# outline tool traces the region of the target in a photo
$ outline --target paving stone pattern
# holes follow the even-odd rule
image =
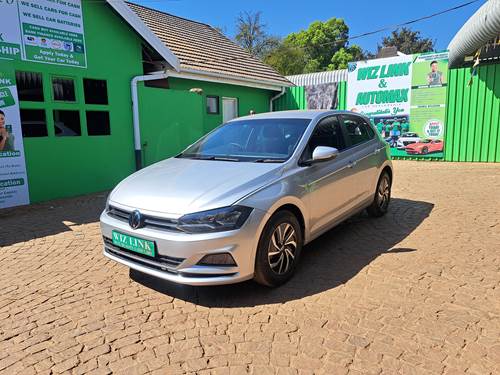
[[[295,278],[282,288],[270,290],[250,282],[230,286],[197,288],[173,285],[134,272],[103,258],[98,219],[106,195],[100,194],[0,211],[0,373],[9,374],[218,374],[500,374],[500,165],[401,162],[395,162],[395,181],[390,212],[385,218],[372,219],[362,214],[341,225],[307,246]]]

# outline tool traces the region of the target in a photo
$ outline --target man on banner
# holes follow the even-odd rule
[[[442,72],[438,70],[438,62],[434,60],[430,64],[431,72],[428,73],[427,78],[429,85],[433,86],[434,85],[442,85],[443,83],[443,74]]]

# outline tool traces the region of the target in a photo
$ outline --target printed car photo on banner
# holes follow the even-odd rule
[[[445,124],[447,68],[447,52],[438,53],[415,55],[407,55],[349,63],[348,74],[347,109],[368,116],[380,134],[390,146],[392,156],[403,156],[443,158],[443,140]]]
[[[8,61],[0,61],[0,209],[10,207],[26,204],[29,204],[29,194],[25,160],[17,90],[14,70],[10,67]]]
[[[0,58],[7,59],[19,59],[43,63],[81,67],[86,67],[86,59],[83,20],[81,0],[66,0],[62,1],[46,0],[0,0]]]

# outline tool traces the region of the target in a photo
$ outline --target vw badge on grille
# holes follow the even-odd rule
[[[141,213],[137,210],[136,210],[132,212],[129,217],[129,224],[131,228],[136,229],[143,227],[144,223],[144,219]]]

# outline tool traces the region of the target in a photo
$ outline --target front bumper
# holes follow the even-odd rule
[[[141,272],[166,280],[181,284],[194,285],[218,285],[235,283],[253,278],[254,272],[256,250],[262,227],[269,217],[265,211],[254,209],[243,226],[238,230],[214,233],[200,234],[190,234],[146,227],[135,230],[131,228],[127,222],[108,215],[106,211],[101,214],[100,220],[102,233],[104,241],[104,255],[108,258]],[[134,253],[114,246],[111,240],[113,230],[139,238],[154,241],[156,245],[156,256],[153,258]],[[197,264],[206,254],[230,253],[237,266],[198,265]]]

